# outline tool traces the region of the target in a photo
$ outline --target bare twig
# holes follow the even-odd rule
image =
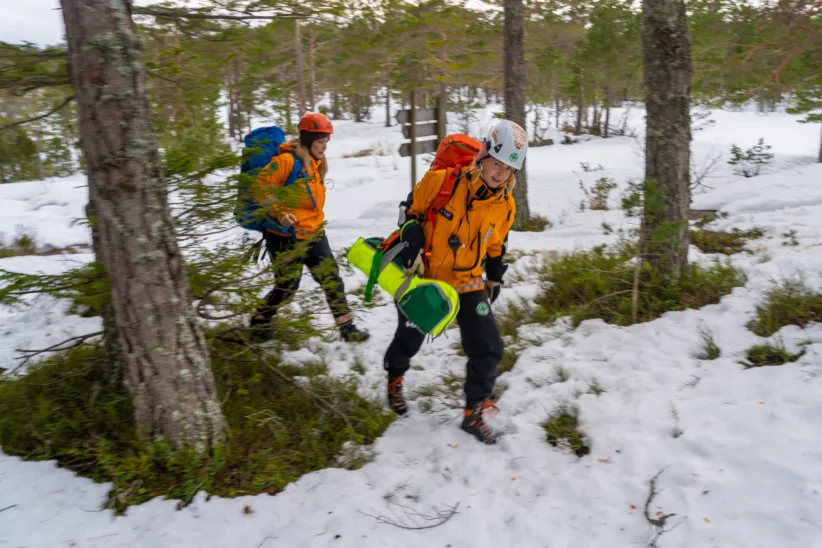
[[[260,548],[269,540],[275,540],[279,538],[277,537],[271,536],[267,536],[258,544],[256,548]]]
[[[67,339],[48,348],[36,350],[26,349],[16,349],[17,352],[26,354],[30,357],[49,352],[58,352],[79,346],[81,344],[87,339],[102,335],[104,331],[99,331],[92,333],[74,337]],[[62,347],[71,342],[75,343],[66,347]]]
[[[4,512],[3,511],[19,506],[17,504],[13,504],[13,505],[8,506],[2,509],[0,509],[0,512]]]
[[[316,392],[305,387],[280,371],[269,363],[262,354],[260,356],[264,364],[278,376],[316,400],[318,402],[324,407],[342,419],[349,429],[349,433],[352,434],[355,432],[353,425],[348,417],[337,409],[326,400],[320,396]]]
[[[67,105],[74,99],[74,96],[68,96],[61,104],[44,114],[34,117],[13,122],[0,127],[0,132],[2,132],[17,126],[40,120],[48,117],[58,112]]]
[[[402,515],[398,515],[392,508],[393,517],[379,515],[375,515],[359,512],[368,517],[374,518],[377,522],[408,530],[422,530],[434,528],[442,525],[449,521],[452,517],[458,513],[459,502],[452,506],[445,506],[443,510],[432,507],[433,515],[424,514],[408,506],[389,501],[389,506],[395,506],[402,509]]]
[[[693,175],[691,183],[691,187],[694,188],[701,186],[710,189],[714,187],[704,184],[704,180],[711,177],[711,175],[715,170],[722,159],[722,152],[718,152],[706,159],[706,162],[700,167],[693,166],[691,172]]]
[[[103,331],[99,331],[92,333],[70,338],[45,349],[34,350],[28,349],[16,349],[17,352],[25,355],[19,358],[23,361],[12,369],[12,374],[30,362],[36,356],[47,353],[54,353],[72,349],[83,344],[87,339],[98,336],[103,335]]]
[[[652,538],[649,542],[649,548],[656,548],[659,537],[673,529],[665,529],[668,518],[675,516],[673,513],[660,516],[659,518],[651,518],[649,511],[650,505],[658,494],[656,487],[656,481],[666,469],[662,469],[650,480],[649,485],[650,487],[649,494],[644,506],[644,516],[648,523],[656,528]]]

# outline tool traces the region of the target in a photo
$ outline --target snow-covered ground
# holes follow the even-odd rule
[[[788,114],[712,111],[716,124],[694,134],[695,171],[724,154],[695,196],[694,207],[728,212],[714,227],[765,227],[767,236],[752,243],[756,252],[731,258],[748,276],[747,284],[711,307],[667,314],[656,321],[624,328],[589,320],[576,328],[523,327],[521,337],[535,343],[521,353],[514,370],[499,377],[509,388],[500,398],[501,415],[511,431],[496,447],[484,447],[458,429],[459,411],[424,412],[413,402],[410,415],[395,422],[374,445],[375,459],[359,470],[327,469],[304,476],[279,495],[221,499],[198,495],[191,505],[177,512],[176,502],[156,499],[116,517],[101,508],[109,488],[56,467],[53,462],[26,462],[0,454],[0,547],[412,547],[614,547],[647,545],[655,532],[643,515],[651,478],[661,471],[650,515],[674,514],[659,547],[822,547],[822,366],[822,326],[784,328],[775,336],[793,350],[799,342],[809,342],[807,354],[794,364],[745,371],[737,362],[748,347],[762,341],[745,327],[758,300],[774,281],[802,273],[812,286],[822,287],[822,165],[812,163],[818,144],[818,125],[800,125]],[[580,181],[590,188],[600,176],[611,177],[622,187],[642,174],[642,138],[622,137],[532,149],[528,160],[531,211],[548,217],[554,226],[542,233],[513,233],[512,250],[544,252],[581,250],[616,238],[602,233],[601,225],[628,226],[613,192],[611,212],[580,211]],[[410,188],[408,160],[390,155],[343,158],[366,147],[393,150],[401,140],[400,132],[377,121],[370,124],[339,123],[329,150],[332,181],[326,208],[331,246],[340,250],[362,235],[385,235],[393,229],[399,202]],[[68,179],[0,185],[0,230],[7,240],[20,230],[35,233],[41,245],[63,246],[88,242],[87,230],[71,221],[82,217],[87,194],[82,176]],[[65,315],[65,304],[39,297],[22,309],[0,308],[0,365],[13,364],[16,347],[43,347],[99,328],[97,320]],[[383,299],[383,305],[359,313],[359,320],[374,336],[358,346],[312,340],[311,349],[333,357],[330,374],[348,374],[356,361],[365,365],[364,389],[381,396],[384,379],[380,360],[395,328],[395,310]],[[411,391],[449,371],[462,372],[465,360],[455,350],[459,332],[451,331],[423,348],[406,380]],[[581,459],[547,444],[539,424],[561,404],[575,404],[592,452]],[[777,156],[762,176],[750,179],[735,176],[725,161],[731,143],[750,148],[762,136]],[[0,259],[0,269],[52,273],[91,259],[87,254]],[[703,328],[711,329],[723,356],[704,363],[694,358]],[[426,525],[424,517],[458,506],[458,513],[440,527],[411,531],[383,522]],[[538,288],[526,271],[522,282],[506,284],[501,301],[533,294]],[[365,283],[365,275],[351,271],[344,276],[349,291]],[[475,114],[474,129],[493,121],[491,109]],[[550,382],[558,365],[570,374],[567,383]],[[630,126],[641,131],[643,111],[633,108]],[[594,377],[606,392],[598,396],[584,392]],[[799,246],[782,246],[790,230],[795,230]],[[536,259],[525,256],[513,268],[521,272]],[[311,351],[293,352],[294,361],[308,357]],[[709,260],[692,247],[692,260]],[[580,163],[603,169],[585,173]]]

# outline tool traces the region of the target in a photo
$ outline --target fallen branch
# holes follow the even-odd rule
[[[19,506],[17,504],[13,504],[13,505],[8,506],[2,509],[0,509],[0,512],[4,512],[3,511]]]

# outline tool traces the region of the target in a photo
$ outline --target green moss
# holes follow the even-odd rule
[[[781,345],[763,344],[765,345],[756,345],[750,348],[746,353],[747,361],[743,361],[739,362],[747,368],[761,367],[766,366],[776,366],[796,361],[806,353],[805,348],[797,354],[790,353]]]
[[[103,357],[101,348],[87,345],[48,359],[32,367],[27,375],[17,378],[0,378],[0,445],[5,453],[35,460],[56,459],[60,465],[98,481],[113,482],[108,505],[118,511],[160,495],[188,502],[198,490],[227,497],[261,493],[276,493],[307,472],[339,465],[338,458],[345,443],[368,444],[381,434],[393,418],[380,404],[360,397],[354,378],[340,380],[318,375],[320,368],[282,368],[274,357],[266,357],[257,349],[211,340],[212,365],[219,396],[229,429],[226,442],[205,456],[192,451],[172,452],[167,445],[145,439],[134,428],[131,398],[123,386],[104,386],[94,379],[94,364]],[[289,381],[293,375],[311,373],[309,381]],[[360,463],[356,458],[348,464],[355,467]]]
[[[796,325],[803,328],[811,322],[818,322],[822,316],[822,294],[818,294],[813,291],[800,279],[787,280],[776,286],[766,293],[764,301],[756,307],[755,318],[748,324],[748,328],[756,334],[763,337],[769,337],[783,327],[787,325]]]
[[[635,273],[635,253],[632,247],[624,246],[611,250],[603,246],[584,253],[569,254],[546,266],[540,275],[544,287],[535,300],[537,315],[542,321],[552,322],[561,317],[570,316],[575,326],[587,319],[600,318],[609,323],[626,326],[632,324],[633,288]],[[691,262],[683,279],[676,282],[664,279],[645,263],[640,270],[637,298],[637,322],[652,321],[666,312],[700,307],[719,302],[720,298],[745,282],[745,275],[729,263],[716,260],[707,268]]]
[[[744,231],[734,228],[731,232],[704,230],[690,230],[690,242],[697,247],[704,253],[719,253],[729,255],[743,251],[748,240],[762,238],[765,232],[760,228],[757,227],[750,230]]]
[[[590,448],[583,435],[578,428],[577,410],[573,408],[565,406],[559,406],[541,425],[546,435],[546,441],[554,446],[566,446],[575,454],[580,457],[584,456],[590,453]]]

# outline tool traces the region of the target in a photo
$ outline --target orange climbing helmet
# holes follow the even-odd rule
[[[298,126],[298,131],[305,131],[315,133],[320,133],[333,134],[333,127],[328,117],[321,113],[315,112],[306,112],[300,120]]]

